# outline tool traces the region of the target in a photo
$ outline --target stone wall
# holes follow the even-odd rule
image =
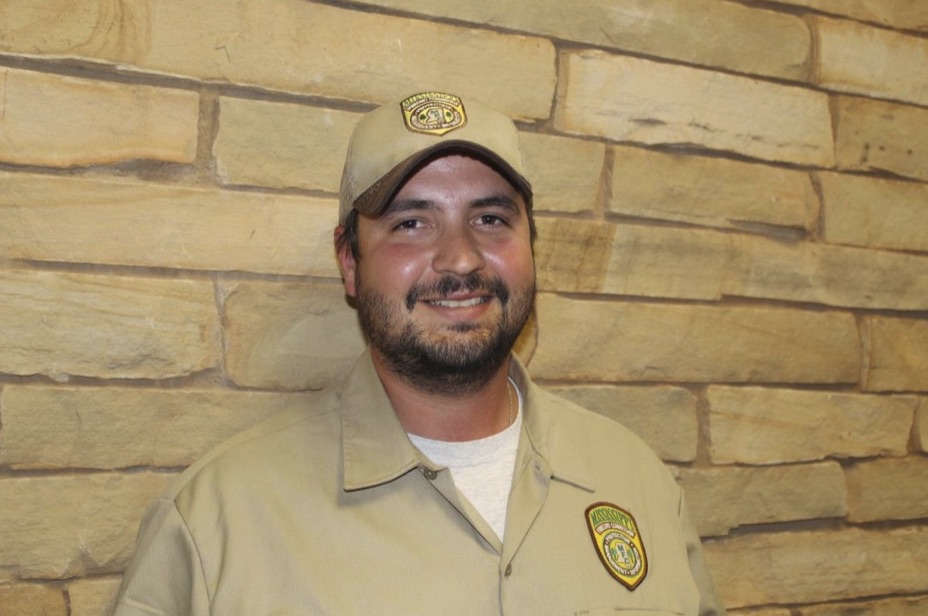
[[[331,247],[338,180],[347,137],[360,112],[420,89],[446,89],[481,98],[517,118],[537,191],[539,303],[519,350],[540,383],[634,428],[671,464],[688,494],[721,595],[733,614],[768,616],[911,615],[928,613],[928,3],[909,0],[664,0],[537,0],[533,2],[213,0],[0,1],[0,614],[107,615],[145,505],[172,476],[214,443],[336,380],[363,345],[344,300]]]

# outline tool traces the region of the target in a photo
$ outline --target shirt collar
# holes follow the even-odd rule
[[[573,433],[564,422],[564,414],[558,412],[562,407],[564,401],[537,386],[530,378],[526,368],[519,358],[513,353],[509,374],[524,396],[523,442],[520,446],[520,458],[526,455],[535,455],[542,460],[554,479],[571,484],[589,491],[594,491],[593,476],[583,456],[579,455],[587,444],[577,440]]]
[[[340,393],[344,472],[344,489],[349,491],[373,487],[393,480],[426,462],[409,440],[393,409],[374,367],[369,350],[365,351],[358,359],[343,385]]]
[[[420,466],[439,470],[413,446],[397,417],[375,370],[369,349],[365,351],[356,362],[340,391],[344,472],[344,489],[350,491],[368,488],[389,482]],[[509,373],[523,395],[523,430],[519,457],[530,455],[540,457],[554,478],[587,490],[593,490],[592,476],[587,465],[576,452],[582,451],[583,443],[577,443],[565,429],[557,429],[557,423],[562,420],[555,411],[560,406],[552,401],[553,396],[537,387],[531,380],[523,363],[513,353]]]

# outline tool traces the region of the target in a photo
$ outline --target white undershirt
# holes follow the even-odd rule
[[[410,434],[409,438],[416,447],[434,463],[449,469],[455,485],[493,529],[502,542],[504,536],[506,515],[522,421],[522,395],[510,378],[510,383],[518,396],[517,413],[512,424],[502,431],[488,437],[470,441],[456,442],[441,441]]]

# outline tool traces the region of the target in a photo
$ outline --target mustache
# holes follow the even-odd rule
[[[424,295],[434,299],[442,299],[454,293],[462,292],[467,293],[480,292],[497,297],[503,307],[508,303],[510,295],[509,289],[499,277],[485,277],[478,273],[472,273],[464,277],[449,275],[443,276],[434,282],[426,284],[418,283],[414,285],[406,295],[405,302],[408,311],[411,311]]]

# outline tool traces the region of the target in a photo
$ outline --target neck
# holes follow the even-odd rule
[[[502,431],[511,423],[513,412],[518,411],[511,406],[517,403],[517,394],[509,390],[508,375],[509,362],[505,361],[484,386],[471,391],[448,394],[425,391],[392,371],[372,348],[373,363],[398,418],[407,432],[427,438],[446,441],[467,441],[487,437]]]

